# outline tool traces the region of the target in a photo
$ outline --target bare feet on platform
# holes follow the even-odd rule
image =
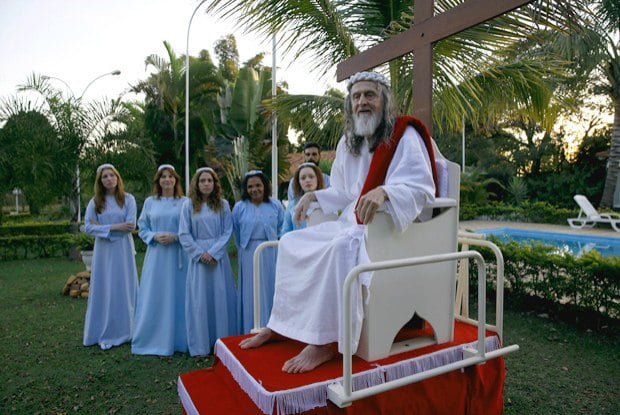
[[[268,341],[273,337],[274,333],[270,328],[264,327],[254,336],[243,340],[239,343],[240,349],[247,349],[259,347]]]
[[[283,371],[289,373],[301,373],[310,371],[322,364],[332,359],[337,353],[331,344],[325,345],[307,345],[299,354],[285,362],[284,366],[282,368]]]

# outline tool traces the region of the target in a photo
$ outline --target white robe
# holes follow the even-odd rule
[[[267,326],[279,334],[308,344],[321,345],[338,341],[342,353],[342,289],[344,280],[351,269],[357,265],[369,262],[365,247],[364,233],[366,226],[356,224],[354,208],[369,170],[372,154],[365,143],[359,156],[354,156],[347,151],[344,138],[340,139],[336,152],[336,156],[331,173],[331,187],[315,193],[321,209],[326,213],[342,210],[342,214],[337,221],[325,223],[284,235],[279,245],[276,273],[275,297],[271,317]],[[388,195],[385,207],[392,216],[397,229],[404,231],[410,222],[418,217],[426,205],[433,202],[435,189],[428,155],[421,137],[413,127],[407,127],[390,164],[383,187]],[[361,275],[361,282],[354,283],[352,296],[353,336],[352,351],[357,349],[363,316],[362,311],[361,284],[368,285],[372,274]]]

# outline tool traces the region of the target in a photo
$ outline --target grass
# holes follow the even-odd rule
[[[209,366],[212,360],[206,358],[194,358],[178,353],[171,357],[132,356],[128,344],[103,352],[97,347],[83,347],[81,343],[86,301],[60,295],[67,276],[83,269],[83,264],[63,259],[42,259],[38,260],[0,262],[0,354],[3,358],[0,374],[0,414],[143,414],[180,414],[176,383],[178,374]],[[507,376],[505,392],[505,414],[620,414],[620,398],[617,384],[620,372],[619,338],[581,330],[566,324],[549,320],[531,312],[507,310],[505,314],[505,344],[520,344],[521,350],[506,357]]]

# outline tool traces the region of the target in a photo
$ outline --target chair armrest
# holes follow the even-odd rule
[[[307,225],[312,226],[317,225],[324,222],[338,220],[338,215],[333,213],[331,214],[325,214],[320,207],[319,202],[311,202],[308,209],[309,215],[308,213]]]
[[[437,198],[436,198],[434,203],[429,204],[427,207],[430,208],[441,208],[456,207],[457,203],[456,199],[443,197],[439,197]]]
[[[439,197],[435,199],[434,203],[431,203],[425,206],[425,209],[446,208],[451,207],[457,207],[457,201],[452,198]],[[380,212],[386,212],[385,205],[384,203],[377,211]]]

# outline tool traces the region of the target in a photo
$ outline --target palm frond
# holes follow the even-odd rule
[[[317,70],[324,75],[335,63],[358,53],[352,34],[345,21],[342,12],[343,1],[311,0],[286,1],[276,0],[216,0],[209,5],[207,13],[229,19],[235,19],[240,27],[247,32],[254,32],[266,40],[274,34],[279,34],[280,38],[278,42],[282,49],[283,54],[292,53],[294,59],[298,59],[304,56],[313,58],[310,70]]]
[[[320,96],[314,95],[278,95],[276,99],[266,101],[265,105],[277,113],[279,118],[286,122],[290,123],[291,127],[300,132],[305,140],[323,143],[328,143],[330,147],[335,147],[342,133],[344,114],[344,97],[333,94]]]

